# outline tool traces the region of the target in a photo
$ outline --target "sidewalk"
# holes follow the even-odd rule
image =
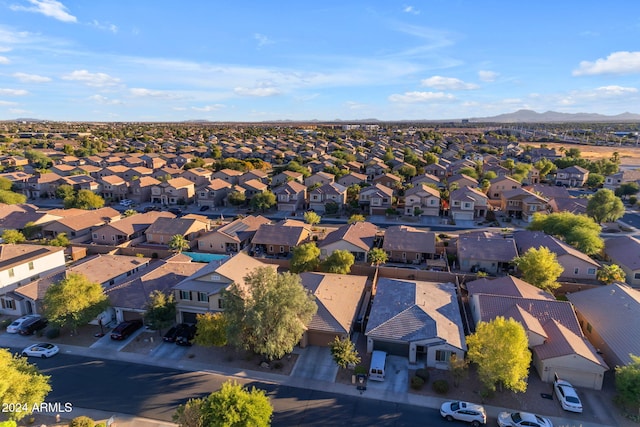
[[[234,378],[240,381],[256,380],[269,383],[333,393],[369,399],[373,399],[424,407],[439,409],[443,401],[452,400],[452,397],[445,398],[409,393],[392,393],[385,390],[369,387],[362,393],[353,385],[338,383],[330,381],[310,381],[306,378],[293,375],[285,375],[254,371],[241,371],[212,366],[208,364],[185,359],[180,360],[177,364],[175,360],[152,359],[141,354],[101,349],[98,355],[94,349],[85,347],[66,345],[59,345],[61,353],[100,358],[196,372],[205,372]],[[70,418],[82,415],[88,416],[95,420],[106,420],[113,416],[116,422],[111,427],[176,427],[173,423],[136,417],[132,415],[115,413],[74,407]],[[599,423],[592,423],[556,417],[550,417],[556,427],[609,427]],[[488,416],[495,418],[501,411],[513,411],[513,409],[484,405]],[[9,347],[17,345],[10,334],[0,334],[0,347]]]

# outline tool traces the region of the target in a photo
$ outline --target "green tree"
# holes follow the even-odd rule
[[[244,193],[242,192],[237,191],[233,191],[228,194],[227,199],[229,203],[235,206],[239,206],[244,204],[246,201],[246,197]]]
[[[55,238],[51,239],[47,241],[47,244],[51,246],[64,247],[65,247],[69,246],[70,242],[71,241],[67,238],[66,233],[58,233]]]
[[[625,209],[621,200],[610,189],[601,189],[589,198],[586,209],[586,213],[594,219],[599,225],[603,222],[613,222],[615,221],[624,215]]]
[[[58,186],[55,191],[55,197],[59,199],[65,199],[69,197],[70,198],[75,196],[75,192],[74,188],[70,185],[66,184],[61,184],[63,185]]]
[[[104,199],[100,196],[96,194],[89,190],[80,190],[74,195],[66,197],[63,201],[64,207],[68,209],[73,208],[88,210],[97,209],[103,207],[105,203]]]
[[[537,170],[538,169],[540,177],[543,179],[550,173],[554,171],[556,167],[554,163],[548,159],[544,158],[543,158],[535,163],[534,162],[534,166]]]
[[[640,190],[640,185],[636,182],[628,182],[620,185],[615,191],[615,195],[621,198],[628,198],[629,196],[636,195]]]
[[[7,178],[3,177],[0,177],[0,190],[7,191],[8,191],[12,190],[13,186],[13,185],[12,181]]]
[[[19,420],[26,416],[31,414],[33,406],[45,402],[45,398],[51,390],[50,381],[50,377],[41,374],[36,366],[28,363],[27,358],[22,356],[14,355],[7,349],[0,349],[0,378],[2,378],[0,385],[0,402],[5,403],[17,403],[19,407],[10,406],[6,408],[7,413],[3,407],[4,416],[11,420]]]
[[[586,186],[590,188],[598,188],[604,183],[605,179],[605,178],[602,174],[594,173],[590,173],[585,183]]]
[[[474,168],[470,167],[464,167],[459,170],[458,173],[462,174],[468,177],[470,177],[476,179],[478,178],[478,174],[476,170]]]
[[[166,294],[159,290],[155,290],[150,293],[149,298],[146,304],[144,318],[146,324],[152,329],[157,330],[160,334],[163,329],[169,328],[175,321],[176,317],[176,304],[173,293]]]
[[[437,155],[431,152],[425,152],[423,155],[423,157],[427,165],[435,164],[437,163],[439,159],[438,159]]]
[[[380,248],[372,248],[368,253],[368,259],[371,263],[372,264],[378,266],[387,262],[388,258],[387,252]]]
[[[364,215],[358,214],[352,214],[348,220],[348,224],[352,224],[358,222],[364,222],[366,219]]]
[[[294,248],[290,265],[290,271],[293,273],[299,273],[307,271],[313,271],[318,267],[319,263],[320,250],[314,242],[310,242],[298,246]]]
[[[198,345],[206,347],[217,346],[218,348],[227,344],[227,333],[228,322],[223,312],[207,312],[206,313],[197,315],[196,332],[194,342]]]
[[[355,261],[355,258],[353,254],[347,250],[335,250],[330,256],[326,258],[322,264],[323,270],[330,273],[343,274],[347,274],[350,272],[351,268]]]
[[[168,245],[170,249],[179,253],[190,248],[190,244],[188,240],[184,236],[179,234],[175,234],[169,239]]]
[[[528,348],[528,340],[526,332],[523,326],[512,318],[507,319],[499,316],[489,322],[479,322],[476,328],[476,332],[466,338],[468,349],[468,357],[471,362],[477,364],[479,378],[488,390],[494,391],[498,388],[504,387],[515,392],[525,392],[527,387],[527,380],[529,368],[531,361],[531,353]]]
[[[228,322],[227,337],[230,344],[262,355],[271,360],[282,357],[293,350],[294,346],[298,343],[317,309],[314,296],[304,288],[299,275],[287,272],[279,274],[271,267],[259,267],[244,278],[245,286],[234,283],[223,293],[226,317]]]
[[[339,367],[344,369],[348,367],[348,365],[352,364],[354,365],[360,363],[361,359],[358,354],[355,344],[350,340],[346,338],[340,339],[337,335],[330,344],[330,350],[334,360]]]
[[[618,265],[614,264],[607,265],[603,265],[601,269],[597,273],[597,279],[609,285],[615,282],[620,282],[624,283],[626,278],[626,274],[622,268]]]
[[[68,427],[94,427],[96,426],[96,422],[92,419],[86,416],[79,416],[74,418],[73,418],[69,424]]]
[[[410,180],[412,177],[416,176],[417,172],[416,167],[412,165],[408,164],[400,166],[397,170],[397,173],[406,181]]]
[[[204,401],[202,405],[203,426],[210,427],[240,427],[244,426],[261,427],[265,427],[270,426],[273,409],[269,399],[264,391],[253,387],[250,389],[243,387],[235,381],[226,381],[222,386],[220,390],[209,395]]]
[[[527,282],[547,292],[551,292],[558,287],[557,278],[561,275],[564,270],[557,260],[556,254],[552,252],[546,247],[541,247],[537,249],[533,247],[529,248],[522,256],[516,257],[513,261],[518,268],[522,273],[522,279]]]
[[[461,380],[465,378],[468,374],[468,369],[469,363],[464,357],[458,358],[456,354],[452,354],[449,360],[449,371],[453,378],[453,382],[455,387],[459,386]]]
[[[597,254],[604,246],[604,242],[600,236],[601,228],[593,219],[585,215],[580,215],[567,212],[560,212],[546,215],[546,214],[535,213],[533,220],[528,227],[528,230],[541,231],[559,238],[583,252],[589,255]]]
[[[630,356],[632,360],[630,363],[624,366],[617,366],[615,369],[615,385],[619,396],[623,402],[636,408],[640,407],[640,356],[631,354]]]
[[[263,212],[268,209],[276,205],[276,198],[274,193],[268,190],[257,194],[252,197],[250,203],[253,209],[262,211]]]
[[[27,199],[25,195],[5,190],[0,190],[0,203],[9,204],[21,204],[25,203]]]
[[[306,223],[312,226],[316,225],[316,224],[320,223],[321,219],[321,216],[316,213],[312,211],[309,211],[304,213],[304,219]]]
[[[61,327],[69,326],[76,333],[78,327],[86,324],[107,308],[109,304],[108,299],[99,283],[89,281],[86,276],[78,273],[68,273],[65,278],[50,286],[46,291],[44,297],[44,308],[46,317],[53,323]]]
[[[13,244],[17,244],[25,242],[26,238],[25,238],[24,234],[17,230],[13,229],[7,229],[2,233],[1,237],[4,243]]]
[[[124,211],[123,216],[125,217],[129,217],[137,214],[138,212],[136,210],[132,209],[128,209]]]
[[[204,427],[203,420],[203,414],[202,409],[205,399],[199,399],[190,399],[184,404],[178,406],[172,417],[173,421],[181,427]]]

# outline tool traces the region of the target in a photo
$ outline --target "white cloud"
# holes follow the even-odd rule
[[[166,91],[146,89],[147,88],[132,88],[128,90],[133,97],[148,98],[173,99],[183,98],[180,95]]]
[[[276,88],[272,87],[259,87],[253,88],[239,87],[235,87],[234,92],[238,95],[242,96],[261,97],[266,97],[279,95],[280,91]]]
[[[434,76],[429,78],[421,80],[421,85],[441,90],[473,90],[479,88],[477,84],[466,83],[460,79],[447,77],[438,76]]]
[[[596,88],[596,92],[603,95],[608,96],[615,96],[633,94],[638,92],[638,89],[633,87],[625,87],[614,85],[605,86]]]
[[[195,111],[205,112],[216,111],[217,111],[225,107],[225,105],[221,104],[216,104],[214,105],[207,105],[202,107],[198,107],[192,106],[191,109]]]
[[[118,105],[123,103],[122,101],[114,99],[111,99],[101,95],[97,94],[89,97],[90,100],[94,101],[99,104],[106,105]]]
[[[484,82],[491,82],[495,81],[499,74],[495,72],[487,70],[479,70],[478,75],[479,79]]]
[[[17,72],[13,74],[13,77],[24,83],[43,83],[51,81],[51,78],[34,74],[30,74],[18,72]]]
[[[9,112],[13,114],[23,114],[31,112],[28,110],[15,108],[11,108],[10,110],[9,108]]]
[[[0,95],[13,96],[23,96],[28,94],[28,90],[18,89],[4,89],[0,88]]]
[[[456,99],[453,95],[442,92],[424,92],[415,91],[411,92],[406,92],[403,94],[393,94],[388,97],[389,101],[399,103],[416,103],[434,101],[450,101]]]
[[[612,53],[606,59],[600,58],[595,61],[596,62],[585,61],[580,62],[579,68],[572,72],[573,76],[589,75],[612,74],[627,74],[640,73],[640,51],[633,52],[622,51]]]
[[[71,73],[61,77],[65,80],[74,81],[78,81],[92,87],[101,87],[112,86],[117,85],[121,80],[104,73],[91,73],[86,70],[76,70]]]
[[[63,4],[55,0],[26,0],[33,6],[12,5],[10,6],[11,10],[18,11],[23,11],[43,14],[44,15],[58,20],[64,22],[77,22],[77,18],[69,13]]]
[[[0,100],[0,106],[4,106],[17,105],[17,103],[15,102]]]
[[[419,15],[420,13],[420,11],[409,5],[410,6],[406,6],[403,8],[403,12],[408,13],[415,15]]]
[[[254,39],[258,41],[258,47],[261,47],[267,45],[275,43],[265,35],[259,33],[255,33],[254,35]]]
[[[0,64],[9,64],[10,62],[10,60],[6,57],[4,56],[0,56]]]
[[[118,32],[118,27],[114,24],[108,23],[102,23],[97,20],[94,19],[90,24],[92,26],[101,30],[105,30],[110,31],[114,34]]]

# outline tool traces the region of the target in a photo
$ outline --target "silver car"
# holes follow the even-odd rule
[[[583,409],[581,401],[577,394],[575,389],[569,382],[559,379],[554,380],[554,387],[555,393],[557,397],[560,402],[563,409],[571,412],[582,413]]]
[[[37,317],[41,317],[38,315],[27,315],[22,317],[21,317],[12,322],[6,329],[7,333],[18,333],[19,330],[23,323],[29,320]]]
[[[474,427],[486,424],[486,412],[483,406],[472,403],[460,401],[451,401],[442,403],[440,410],[440,415],[449,421],[457,420],[469,423]]]
[[[515,412],[511,413],[507,412],[501,412],[498,417],[498,423],[499,427],[553,427],[551,420],[532,413],[520,412]]]

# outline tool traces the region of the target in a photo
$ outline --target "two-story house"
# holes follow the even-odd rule
[[[103,177],[99,179],[100,188],[102,197],[106,200],[119,201],[128,198],[128,193],[129,189],[127,181],[123,178],[116,175],[109,175]]]
[[[196,199],[198,206],[211,206],[209,207],[223,206],[226,197],[232,188],[232,184],[224,180],[217,178],[215,178],[206,185],[197,188],[196,193]]]
[[[419,264],[436,257],[436,238],[435,233],[421,230],[404,225],[388,227],[385,231],[382,248],[387,254],[389,262],[395,262]]]
[[[526,190],[522,188],[517,188],[517,189],[506,191],[502,193],[501,202],[501,208],[502,212],[509,216],[529,222],[533,221],[533,214],[540,212],[547,212],[547,201],[538,195]]]
[[[179,218],[161,217],[156,219],[145,231],[147,243],[153,244],[168,245],[171,239],[175,235],[181,235],[188,241],[191,247],[195,246],[197,237],[210,230],[209,221],[205,222],[196,218],[183,217]]]
[[[306,203],[307,187],[304,185],[296,181],[289,181],[272,190],[276,198],[278,211],[283,212],[295,212],[305,208]]]
[[[173,178],[152,187],[151,190],[151,202],[156,203],[161,203],[166,205],[187,204],[192,202],[195,194],[195,186],[193,182],[181,177]]]
[[[335,204],[339,212],[341,211],[346,203],[347,195],[347,188],[337,183],[329,183],[321,186],[310,191],[309,196],[309,208],[320,214],[325,212],[327,204],[331,203]]]
[[[472,220],[485,217],[488,205],[488,197],[478,189],[465,186],[464,187],[451,191],[449,201],[449,217],[455,221],[464,220]]]
[[[194,183],[196,188],[209,184],[212,178],[213,173],[210,169],[200,168],[192,168],[183,172],[180,176]]]
[[[119,245],[133,240],[142,238],[149,226],[161,217],[170,218],[175,218],[174,214],[167,212],[151,211],[146,213],[139,213],[122,219],[118,221],[95,228],[92,232],[92,243],[106,245]]]
[[[263,255],[288,257],[295,247],[300,245],[308,241],[310,237],[310,230],[308,225],[301,221],[293,220],[284,220],[274,224],[264,224],[259,227],[252,240],[252,249],[257,256]]]
[[[130,192],[128,197],[138,203],[148,202],[152,200],[151,199],[152,188],[161,184],[162,182],[150,176],[145,176],[133,180],[129,182],[129,188]]]
[[[376,184],[371,186],[361,189],[359,196],[359,205],[364,210],[368,210],[369,215],[378,215],[385,214],[387,209],[392,208],[393,204],[393,189],[381,184]]]
[[[439,216],[440,210],[440,192],[424,183],[420,183],[405,191],[405,210],[404,214],[407,216],[431,216],[435,217]]]
[[[580,187],[584,186],[589,175],[589,171],[586,169],[579,166],[574,165],[566,168],[557,170],[556,175],[556,185],[563,185],[567,187]]]
[[[512,178],[507,176],[499,176],[489,181],[489,189],[487,193],[490,199],[495,200],[500,200],[504,192],[517,189],[523,187],[520,183]]]
[[[236,253],[249,246],[253,237],[260,226],[264,224],[269,224],[270,220],[262,216],[248,216],[243,218],[239,218],[234,220],[200,236],[197,240],[198,250],[202,252],[225,254]]]

